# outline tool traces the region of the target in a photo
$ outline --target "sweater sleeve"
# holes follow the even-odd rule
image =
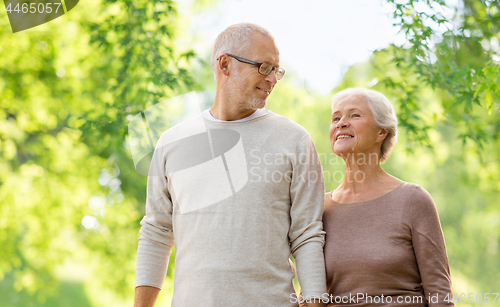
[[[157,147],[153,155],[148,176],[146,206],[146,214],[141,223],[140,233],[137,256],[136,275],[136,286],[151,286],[161,289],[166,275],[170,253],[174,243],[174,237],[172,225],[172,203],[168,187],[168,181],[165,172],[165,159],[163,151],[161,147]]]
[[[326,276],[323,252],[324,240],[324,233],[323,229],[322,218],[324,203],[324,186],[322,170],[316,150],[308,133],[298,143],[295,155],[292,159],[292,163],[293,167],[290,187],[291,207],[290,213],[291,221],[289,236],[291,251],[296,261],[298,277],[305,300],[314,297],[321,297],[326,291]]]
[[[454,306],[453,302],[447,302],[444,298],[452,299],[451,281],[448,261],[444,238],[436,207],[429,193],[420,186],[416,186],[411,195],[410,219],[412,235],[412,242],[416,259],[420,274],[424,293],[430,307],[445,306]]]

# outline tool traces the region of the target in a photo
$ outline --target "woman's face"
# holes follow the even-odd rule
[[[360,154],[366,154],[375,153],[379,155],[382,142],[387,135],[387,131],[377,126],[372,113],[367,102],[362,97],[356,96],[346,96],[334,105],[329,133],[332,149],[335,154],[347,158],[349,154],[354,155],[358,158]],[[368,155],[366,159],[370,158]]]

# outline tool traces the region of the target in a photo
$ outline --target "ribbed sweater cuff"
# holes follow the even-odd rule
[[[146,239],[140,239],[139,242],[137,255],[136,276],[136,287],[141,286],[152,286],[161,289],[166,275],[171,248],[165,245],[153,242]]]
[[[307,299],[315,297],[320,298],[326,291],[326,276],[323,249],[323,245],[319,242],[312,241],[298,248],[293,255],[296,261],[297,273],[304,299]]]

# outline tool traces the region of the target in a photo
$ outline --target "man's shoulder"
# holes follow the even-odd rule
[[[157,147],[159,145],[163,146],[191,136],[206,132],[207,130],[204,121],[203,116],[201,114],[188,118],[184,120],[172,127],[164,131],[159,138]]]
[[[291,119],[282,115],[277,114],[273,112],[269,119],[274,122],[272,122],[273,126],[274,126],[278,129],[283,130],[284,133],[296,134],[301,136],[308,135],[310,135],[309,134],[305,128]]]

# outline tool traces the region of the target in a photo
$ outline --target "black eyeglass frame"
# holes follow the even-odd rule
[[[260,63],[253,61],[237,56],[227,53],[226,54],[231,57],[232,57],[241,62],[253,65],[258,67],[258,72],[262,75],[267,76],[274,70],[276,73],[277,80],[279,80],[284,76],[285,72],[283,68],[271,66],[272,68],[267,75],[261,72],[261,68],[262,64],[272,65],[264,62]]]

